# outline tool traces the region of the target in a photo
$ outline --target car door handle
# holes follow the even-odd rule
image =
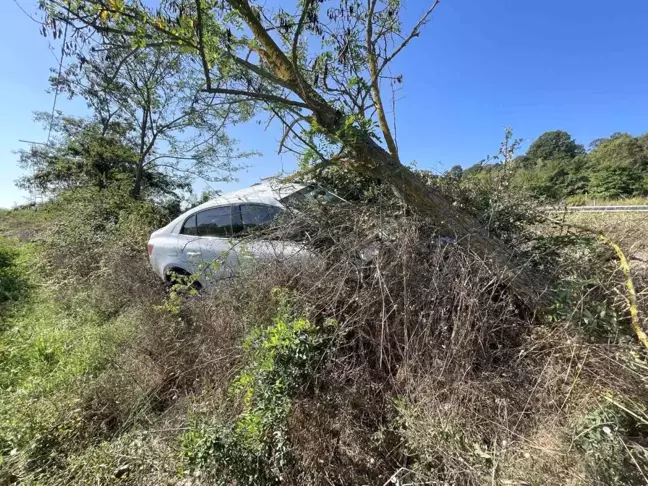
[[[201,253],[199,252],[187,252],[187,256],[192,257],[196,257],[201,255]]]

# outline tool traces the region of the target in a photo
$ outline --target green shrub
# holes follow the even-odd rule
[[[562,280],[554,288],[554,299],[546,314],[550,322],[571,322],[580,328],[587,336],[604,338],[613,337],[626,328],[619,325],[622,318],[611,303],[607,301],[603,295],[603,289],[599,289],[599,283],[594,280],[587,280],[576,279],[572,280]]]
[[[240,399],[242,410],[231,422],[214,426],[196,425],[182,437],[182,452],[189,465],[203,470],[210,468],[219,484],[228,484],[236,480],[237,484],[260,485],[280,484],[283,471],[290,467],[291,461],[290,443],[287,434],[287,421],[291,408],[292,399],[312,375],[321,356],[326,333],[331,325],[327,323],[323,329],[319,329],[308,320],[294,315],[285,291],[275,289],[279,302],[279,309],[272,325],[264,329],[253,329],[242,345],[247,363],[230,388],[230,396]]]
[[[78,281],[86,279],[100,270],[104,262],[117,252],[130,255],[145,255],[146,243],[151,232],[167,223],[172,217],[167,211],[151,202],[134,200],[129,196],[124,187],[113,186],[102,191],[92,188],[74,190],[61,195],[55,202],[59,215],[55,223],[50,226],[44,237],[44,247],[48,273],[58,281]]]
[[[514,242],[519,243],[530,236],[529,226],[541,220],[541,214],[538,209],[538,203],[525,192],[513,187],[508,173],[495,166],[458,179],[451,177],[438,177],[431,173],[424,171],[417,171],[426,184],[435,188],[440,191],[456,205],[469,212],[480,221],[490,234],[508,243]]]
[[[648,470],[648,461],[647,450],[639,444],[631,442],[633,437],[640,437],[648,431],[648,415],[644,406],[629,400],[608,395],[605,402],[588,412],[577,425],[574,435],[574,443],[585,455],[587,472],[593,484],[607,486],[645,484],[644,471]]]
[[[626,322],[628,316],[623,302],[621,306],[614,289],[619,289],[622,283],[611,276],[616,268],[611,252],[594,237],[569,234],[538,237],[531,252],[537,266],[546,266],[556,273],[552,293],[553,298],[549,307],[544,310],[544,316],[550,323],[570,323],[589,339],[607,341],[629,333],[630,326]]]
[[[592,173],[589,189],[590,194],[594,197],[603,198],[619,198],[633,196],[640,196],[643,189],[643,176],[639,170],[633,167],[621,166],[606,166],[599,169]]]
[[[0,318],[4,312],[11,306],[18,302],[25,292],[27,288],[27,282],[24,273],[19,267],[16,262],[19,257],[19,252],[6,240],[0,238]]]

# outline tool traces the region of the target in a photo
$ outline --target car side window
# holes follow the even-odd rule
[[[193,236],[197,236],[196,215],[194,214],[187,219],[184,224],[180,232],[181,234]]]
[[[222,207],[210,209],[197,213],[196,218],[197,232],[198,236],[225,237],[229,237],[233,235],[232,224],[232,206],[224,206]]]
[[[265,225],[269,223],[283,212],[281,208],[274,206],[259,204],[246,204],[240,206],[242,224],[246,230]]]

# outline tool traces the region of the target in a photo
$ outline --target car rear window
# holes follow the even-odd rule
[[[343,201],[340,197],[315,184],[311,184],[287,196],[280,199],[280,202],[289,207],[299,207],[314,201],[320,201],[328,204],[331,203],[337,203]]]

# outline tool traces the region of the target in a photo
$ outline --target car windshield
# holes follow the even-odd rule
[[[320,186],[315,184],[311,184],[279,200],[281,203],[288,207],[300,206],[315,201],[326,203],[328,204],[333,203],[343,202],[343,199]]]

